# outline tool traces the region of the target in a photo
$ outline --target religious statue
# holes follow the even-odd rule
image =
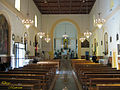
[[[64,38],[63,42],[64,48],[64,49],[68,49],[68,39]]]

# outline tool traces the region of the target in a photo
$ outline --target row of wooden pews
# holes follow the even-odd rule
[[[115,68],[110,68],[112,67],[107,66],[97,63],[93,63],[93,62],[80,59],[75,59],[77,60],[72,60],[72,65],[77,77],[83,88],[83,90],[120,90],[120,70],[116,70]]]
[[[41,63],[37,64],[32,64],[25,66],[22,68],[18,68],[11,70],[10,70],[6,72],[2,71],[0,71],[0,90],[13,90],[11,89],[17,90],[21,89],[22,90],[49,90],[50,87],[52,82],[53,82],[54,79],[56,74],[56,69],[58,68],[58,64],[54,63]]]

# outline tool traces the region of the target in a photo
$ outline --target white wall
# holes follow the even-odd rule
[[[43,21],[42,19],[43,23],[43,30],[46,31],[47,31],[48,29],[49,33],[52,27],[52,24],[53,26],[56,22],[57,21],[63,19],[69,19],[73,21],[78,24],[79,28],[80,28],[80,32],[83,33],[88,27],[89,29],[89,21],[88,23],[89,19],[89,15],[85,14],[82,14],[78,15],[80,14],[76,15],[71,14],[67,15],[68,14],[65,15],[59,14],[57,15],[42,15],[43,17]]]
[[[111,53],[116,52],[116,57],[117,55],[117,44],[120,44],[120,17],[119,19],[120,15],[120,0],[113,0],[114,3],[113,2],[113,7],[111,7],[111,2],[112,0],[97,0],[97,1],[94,6],[90,14],[90,21],[91,25],[90,23],[90,28],[93,32],[93,36],[91,38],[91,43],[90,47],[91,46],[90,50],[94,49],[92,47],[92,45],[94,42],[95,37],[97,42],[98,42],[97,51],[97,56],[105,56],[103,55],[104,47],[104,35],[107,31],[108,35],[108,56],[110,56],[110,51],[111,51],[113,52]],[[101,17],[107,20],[106,21],[106,22],[102,28],[103,29],[99,29],[95,27],[93,23],[94,19],[98,17],[97,13],[100,12],[101,12]],[[119,34],[119,39],[117,42],[116,39],[116,34]],[[100,2],[100,8],[98,8],[98,1]],[[112,38],[112,42],[110,42],[110,35]],[[101,41],[103,41],[103,45],[101,45]],[[92,56],[92,51],[91,54]],[[117,56],[116,59],[117,61]]]
[[[102,53],[104,50],[103,51],[104,47],[104,33],[107,32],[108,34],[108,40],[109,48],[109,53],[111,50],[112,52],[114,48],[115,50],[118,42],[117,40],[116,42],[116,34],[119,33],[119,27],[120,23],[119,20],[120,22],[119,15],[120,11],[115,9],[118,8],[120,4],[120,0],[114,0],[114,5],[111,9],[110,6],[111,0],[99,0],[99,1],[97,0],[90,14],[90,24],[91,22],[90,27],[90,29],[93,30],[93,36],[91,42],[92,44],[95,37],[98,43],[98,48],[97,46],[98,51],[97,54],[98,56],[102,56],[103,55]],[[106,19],[107,20],[102,29],[99,29],[94,26],[93,21],[95,19],[94,17],[98,18],[96,17],[98,17],[97,13],[100,11],[101,13],[101,17]],[[110,36],[112,36],[112,40],[113,40],[111,44],[109,41],[110,41],[109,37],[110,38]],[[103,41],[103,45],[101,47],[101,40]],[[100,2],[99,6],[98,3],[98,2]],[[100,6],[100,9],[97,7]]]
[[[47,32],[48,31],[50,35],[51,30],[53,26],[54,24],[55,26],[55,23],[61,20],[66,20],[66,19],[71,20],[77,24],[80,29],[80,32],[83,33],[89,28],[89,15],[85,14],[81,14],[75,15],[71,14],[67,15],[66,13],[66,15],[58,14],[56,15],[42,15],[42,19],[43,23],[42,22],[43,26],[42,24],[43,28],[42,26],[43,31]],[[49,45],[50,46],[46,48],[49,49],[51,52],[52,50],[51,46],[52,46],[50,41]],[[80,36],[80,33],[77,33],[77,36],[79,34]],[[75,26],[76,30],[77,30],[77,29]],[[64,22],[66,21],[62,21]]]
[[[24,33],[27,32],[28,34],[28,48],[30,51],[30,55],[33,56],[34,56],[34,48],[35,50],[33,43],[34,41],[35,43],[35,36],[37,32],[39,32],[41,25],[41,20],[40,22],[41,18],[41,15],[39,11],[33,2],[33,0],[30,0],[30,18],[33,19],[34,19],[34,17],[35,13],[38,17],[38,26],[36,29],[33,24],[32,28],[31,26],[29,30],[25,29],[24,25],[22,23],[22,19],[20,15],[23,15],[21,16],[26,17],[27,4],[27,0],[21,0],[21,10],[20,12],[15,9],[14,6],[14,0],[1,0],[0,3],[0,13],[5,13],[5,15],[8,20],[9,23],[10,21],[11,36],[13,35],[11,34],[15,34],[15,41],[17,42],[21,42],[21,37],[24,37]],[[11,38],[11,55],[12,53],[12,36]],[[30,44],[30,40],[31,42],[31,47]]]

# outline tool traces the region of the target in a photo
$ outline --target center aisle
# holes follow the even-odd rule
[[[77,86],[76,85],[75,81],[73,77],[71,63],[71,61],[66,59],[62,59],[60,62],[60,70],[59,75],[56,81],[55,85],[54,90],[78,90]],[[64,89],[65,88],[67,89]]]

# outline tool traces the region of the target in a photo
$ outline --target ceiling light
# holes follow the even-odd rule
[[[101,19],[100,17],[100,13],[97,14],[99,15],[98,19],[95,20],[95,23],[98,28],[101,29],[104,23],[105,23],[105,19]]]
[[[38,35],[41,39],[45,36],[45,33],[43,32],[39,32]]]
[[[86,31],[88,32],[84,32],[84,36],[87,38],[89,38],[92,34],[93,33]]]
[[[29,29],[29,28],[33,23],[34,21],[30,19],[29,18],[29,0],[28,1],[28,6],[27,15],[27,19],[23,19],[22,22],[27,29]]]
[[[82,42],[84,42],[85,38],[83,37],[82,36],[79,40]]]
[[[51,39],[50,39],[48,34],[47,33],[45,40],[48,44],[49,42]]]

